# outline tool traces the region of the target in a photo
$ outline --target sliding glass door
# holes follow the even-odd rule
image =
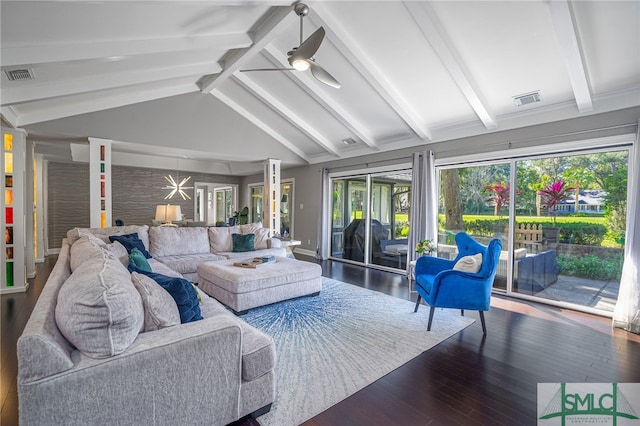
[[[348,178],[332,180],[333,195],[331,252],[333,257],[360,262],[364,262],[365,256],[367,232],[366,226],[367,176],[353,176]]]
[[[371,176],[370,209],[371,213],[369,246],[370,250],[369,263],[404,270],[406,266],[409,225],[408,219],[410,206],[411,174],[406,172],[395,172]]]
[[[514,159],[502,162],[482,163],[461,167],[451,166],[440,168],[440,202],[438,256],[453,259],[457,254],[454,237],[457,232],[464,231],[486,245],[492,238],[500,238],[503,246],[494,283],[494,290],[557,302],[579,309],[612,312],[617,298],[624,254],[627,193],[628,149],[613,149]]]
[[[335,258],[388,268],[405,270],[406,266],[408,226],[410,205],[411,171],[404,169],[397,171],[382,172],[331,178],[332,192],[331,243],[331,256]]]
[[[516,211],[514,235],[513,278],[513,292],[556,301],[566,302],[594,309],[612,312],[617,298],[624,254],[627,194],[628,150],[613,150],[612,151],[565,155],[519,161],[515,162],[518,173],[518,187],[523,189],[516,197]]]
[[[509,220],[510,186],[511,171],[509,162],[484,164],[462,167],[453,167],[440,170],[439,223],[439,232],[437,256],[448,259],[454,259],[457,255],[457,249],[454,238],[458,232],[466,232],[479,242],[486,244],[494,238],[501,238],[504,250],[509,246],[506,237]],[[506,290],[507,284],[507,251],[503,251],[494,283],[494,288]]]

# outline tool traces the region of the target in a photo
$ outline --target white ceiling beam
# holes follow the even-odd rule
[[[104,74],[64,81],[56,84],[46,82],[41,84],[19,82],[15,88],[11,88],[9,83],[3,86],[1,106],[16,104],[62,96],[66,96],[141,84],[156,81],[168,80],[188,76],[200,76],[217,67],[218,64],[206,63],[155,69],[149,69],[136,71]],[[195,77],[194,82],[199,78]]]
[[[579,112],[589,112],[593,110],[593,105],[586,74],[578,41],[577,32],[574,25],[568,1],[564,0],[556,0],[548,2],[552,20],[561,51],[566,62],[568,74],[572,87]]]
[[[421,139],[431,140],[431,134],[421,116],[412,109],[408,101],[404,99],[379,68],[370,60],[366,56],[363,49],[352,39],[348,32],[323,4],[317,2],[314,6],[314,14],[308,17],[318,26],[323,26],[326,32],[326,36],[329,40],[398,115]]]
[[[487,129],[497,129],[497,122],[495,116],[490,112],[486,102],[482,97],[481,93],[471,74],[458,54],[431,6],[426,2],[405,1],[404,4],[425,37],[436,53],[458,87],[479,118]]]
[[[234,51],[224,62],[224,68],[221,73],[209,75],[202,80],[201,85],[201,91],[204,93],[210,92],[216,88],[228,78],[236,71],[246,64],[251,58],[259,52],[288,26],[292,24],[297,18],[291,7],[274,7],[270,9],[270,15],[264,19],[262,24],[256,31],[253,37],[253,43],[249,48]]]
[[[295,127],[305,134],[319,146],[327,152],[337,157],[340,156],[333,143],[306,121],[298,114],[273,95],[258,84],[245,73],[237,73],[233,77],[255,96],[259,98],[271,108],[279,114]]]
[[[64,103],[52,101],[42,101],[36,108],[30,104],[24,104],[30,107],[23,112],[19,106],[15,107],[20,113],[17,123],[21,126],[77,115],[119,107],[192,92],[200,90],[195,83],[198,76],[190,76],[176,79],[140,85],[134,91],[127,87],[100,92],[99,97],[92,93],[76,95],[66,98]]]
[[[14,128],[17,128],[20,116],[14,107],[2,107],[0,110],[0,114],[5,121]]]
[[[308,73],[302,72],[291,72],[286,75],[291,77],[298,85],[302,89],[312,97],[330,113],[365,144],[372,149],[379,150],[375,139],[363,124],[359,122],[356,118],[329,95],[326,90],[322,90],[322,85]],[[273,44],[268,44],[264,50],[264,56],[276,66],[281,67],[290,67],[288,60]]]
[[[224,94],[218,89],[214,89],[210,93],[222,102],[237,112],[263,131],[273,138],[278,142],[304,160],[307,164],[311,163],[309,157],[292,142],[275,130],[265,122],[228,96]]]
[[[244,48],[251,45],[251,37],[245,33],[201,36],[193,35],[185,37],[159,38],[139,40],[129,40],[105,42],[53,44],[41,44],[30,46],[3,47],[1,50],[3,68],[21,65],[35,65],[39,64],[124,57],[156,53],[163,53],[196,50],[223,50]]]

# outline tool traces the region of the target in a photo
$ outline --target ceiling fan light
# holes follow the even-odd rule
[[[291,66],[297,70],[302,71],[309,69],[310,65],[308,61],[306,59],[302,58],[292,58],[291,62]]]

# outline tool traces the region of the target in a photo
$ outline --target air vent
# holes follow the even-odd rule
[[[357,143],[353,138],[347,138],[342,140],[342,142],[346,145],[353,145]]]
[[[15,81],[30,80],[34,79],[34,75],[32,69],[18,69],[14,70],[9,70],[5,71],[7,76],[10,81]]]
[[[513,97],[515,105],[518,106],[528,105],[529,104],[541,101],[541,97],[539,91],[533,91],[535,92],[525,93],[527,94],[518,95]]]

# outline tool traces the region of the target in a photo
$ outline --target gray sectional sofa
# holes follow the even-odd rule
[[[212,248],[207,228],[149,228],[145,226],[126,226],[103,229],[73,229],[63,242],[58,259],[17,345],[19,412],[21,425],[63,424],[68,425],[107,424],[166,425],[185,424],[225,425],[251,413],[258,415],[269,410],[275,396],[275,346],[271,337],[249,325],[232,314],[217,301],[196,288],[203,320],[181,323],[173,301],[161,305],[157,296],[167,297],[144,285],[143,277],[130,273],[124,265],[129,258],[116,243],[110,244],[107,236],[136,233],[150,253],[158,256],[147,260],[153,272],[173,277],[191,276],[200,261],[227,257],[203,248]],[[214,245],[223,242],[222,232],[213,232]],[[266,247],[256,252],[272,253],[278,247]]]
[[[149,252],[153,258],[165,264],[181,274],[186,278],[194,282],[197,280],[197,266],[204,261],[208,261],[271,255],[286,257],[286,250],[280,246],[280,240],[268,237],[268,230],[260,224],[247,224],[230,227],[169,227],[155,226],[148,229],[149,247]],[[255,251],[245,252],[233,252],[232,234],[254,234],[254,243]],[[102,231],[92,230],[97,233]]]

